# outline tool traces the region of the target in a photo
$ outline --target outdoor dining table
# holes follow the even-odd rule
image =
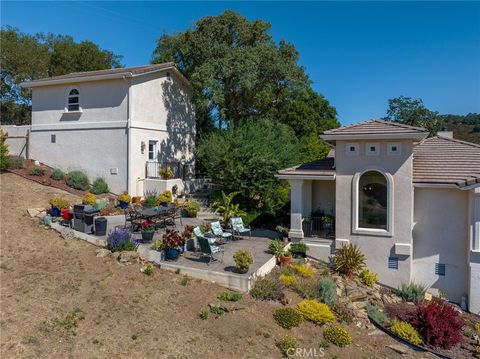
[[[164,215],[169,213],[169,209],[166,207],[155,207],[153,208],[149,208],[140,210],[139,213],[143,219],[147,219],[146,220]]]

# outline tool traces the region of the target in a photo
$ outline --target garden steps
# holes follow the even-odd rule
[[[334,254],[334,248],[335,242],[334,240],[319,238],[304,238],[303,241],[308,247],[309,249],[307,253],[310,258],[327,262],[329,261],[329,257]]]

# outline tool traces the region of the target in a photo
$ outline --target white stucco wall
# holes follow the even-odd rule
[[[40,161],[52,167],[57,167],[65,171],[80,169],[86,172],[92,182],[98,176],[102,177],[108,182],[111,192],[118,193],[127,188],[127,104],[128,82],[122,79],[115,80],[88,82],[75,84],[35,87],[32,91],[32,128],[30,142],[30,157]],[[81,112],[75,113],[65,113],[67,93],[74,87],[79,90]],[[51,135],[56,135],[56,143],[51,143]]]
[[[24,157],[26,157],[26,138],[7,138],[5,141],[8,146],[9,155],[14,155]],[[5,134],[6,134],[10,137],[23,137],[27,135],[27,132],[31,129],[30,125],[19,126],[11,125],[1,126],[1,127]]]
[[[401,142],[401,154],[395,155],[387,155],[387,143],[400,142],[396,140],[390,141],[373,141],[380,144],[380,152],[378,156],[366,156],[366,146],[370,141],[356,141],[337,141],[335,154],[336,172],[336,194],[335,198],[336,206],[336,238],[338,243],[348,241],[358,245],[367,258],[367,266],[378,274],[380,282],[393,287],[397,287],[402,283],[410,282],[411,268],[411,256],[395,254],[395,243],[411,245],[411,232],[413,224],[412,152],[413,144],[408,141]],[[354,234],[352,226],[352,186],[354,175],[369,170],[376,170],[391,174],[393,180],[392,213],[392,235],[378,235]],[[345,146],[350,143],[355,143],[359,145],[359,156],[347,156],[345,152]],[[398,258],[398,269],[388,269],[388,259],[391,255]]]
[[[322,211],[326,214],[335,215],[335,180],[313,180],[312,183],[312,211],[318,210]]]
[[[413,240],[413,266],[412,279],[431,287],[435,293],[440,290],[446,293],[448,299],[459,303],[462,296],[468,293],[468,257],[469,247],[468,224],[468,192],[454,189],[415,188],[415,202]],[[435,263],[441,263],[446,265],[446,276],[435,275]]]

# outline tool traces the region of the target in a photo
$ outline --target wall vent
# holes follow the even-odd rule
[[[435,274],[441,276],[445,276],[446,268],[445,264],[437,263],[435,263]]]
[[[398,269],[398,258],[396,257],[389,257],[388,260],[388,268],[391,269]]]

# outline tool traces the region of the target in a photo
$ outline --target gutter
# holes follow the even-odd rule
[[[21,82],[20,85],[23,88],[29,88],[63,84],[76,83],[84,82],[106,80],[113,79],[121,79],[130,78],[134,75],[130,72],[122,72],[124,73],[119,73],[103,75],[99,75],[76,77],[58,79],[31,81]]]

